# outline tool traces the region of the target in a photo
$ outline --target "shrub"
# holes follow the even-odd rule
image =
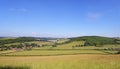
[[[118,51],[117,54],[120,54],[120,51]]]
[[[24,66],[18,66],[20,67],[12,66],[0,66],[0,69],[30,69],[30,67]]]

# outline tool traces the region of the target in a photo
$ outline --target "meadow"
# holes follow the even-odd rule
[[[82,54],[80,55],[70,55],[54,56],[30,56],[32,57],[26,56],[28,57],[20,56],[19,57],[13,56],[4,56],[0,57],[0,67],[2,67],[4,68],[2,69],[6,69],[4,67],[8,67],[8,66],[12,68],[11,69],[15,67],[19,67],[23,67],[23,69],[119,69],[120,67],[120,55],[108,55],[92,54]],[[19,69],[21,68],[17,68]]]
[[[111,52],[110,50],[110,52],[106,52],[102,50],[66,50],[62,49],[64,50],[37,50],[23,51],[18,52],[4,53],[0,55],[9,56],[47,56],[60,55],[69,55],[82,54],[108,54],[112,53],[111,54],[115,52]]]

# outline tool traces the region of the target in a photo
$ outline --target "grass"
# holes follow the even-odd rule
[[[22,66],[0,66],[0,69],[30,69],[30,67]]]
[[[70,40],[66,38],[63,39],[59,39],[55,42],[58,43],[64,43]]]
[[[37,48],[34,49],[73,49],[73,46],[80,45],[84,45],[84,41],[73,41],[75,42],[66,43],[68,44],[57,45],[56,47],[48,46]]]
[[[3,54],[15,52],[16,51],[10,50],[6,50],[8,51],[0,51],[0,54]]]
[[[61,45],[57,45],[57,47],[47,46],[33,49],[33,50],[28,51],[14,52],[10,50],[11,51],[0,51],[0,69],[119,69],[120,67],[120,55],[114,54],[114,53],[118,52],[116,51],[103,50],[101,49],[108,48],[119,48],[120,46],[120,45],[114,46],[116,45],[105,45],[101,47],[90,46],[80,47],[75,47],[73,50],[72,46],[81,45],[85,43],[82,41],[76,41],[67,44]],[[43,42],[35,42],[38,44],[44,44]],[[49,45],[49,42],[46,42],[45,44],[48,43]],[[31,43],[35,43],[33,42],[28,42]],[[2,56],[5,55],[7,56]]]
[[[49,46],[40,47],[38,48],[33,48],[38,50],[39,49],[100,49],[113,48],[120,48],[120,45],[105,45],[97,47],[95,46],[89,46],[77,47],[72,48],[74,47],[72,46],[80,45],[84,45],[84,41],[75,41],[73,42],[61,45],[57,45],[56,47],[53,47],[49,45]]]
[[[108,54],[115,53],[110,51],[106,52],[102,50],[71,50],[73,49],[69,50],[70,49],[66,50],[64,49],[62,50],[38,50],[24,51],[19,52],[5,53],[0,55],[11,56],[46,56],[59,55],[66,55],[79,54]]]
[[[24,57],[20,56],[22,57],[5,56],[0,57],[0,66],[17,66],[15,67],[24,66],[22,67],[27,66],[31,68],[29,69],[119,69],[120,67],[120,55],[103,55],[93,54],[95,55],[91,54],[83,54],[79,55],[71,55],[55,56],[38,56]]]
[[[0,38],[0,40],[5,40],[12,39],[16,39],[14,38]]]
[[[73,46],[80,45],[84,45],[84,41],[73,41],[75,42],[66,43],[68,44],[59,45],[56,47],[54,48],[57,49],[72,49]]]
[[[43,41],[34,41],[30,42],[25,42],[28,43],[35,43],[39,45],[46,45],[44,44],[49,45],[53,44],[53,42]]]
[[[33,41],[29,42],[23,42],[26,43],[31,43],[29,44],[34,43],[35,43],[39,45],[49,45],[54,44],[52,42],[42,41]],[[7,46],[14,45],[19,45],[21,43],[12,43],[8,44],[4,44]]]
[[[74,48],[76,49],[100,49],[113,48],[120,48],[120,45],[104,45],[99,47],[93,46],[89,46],[79,47]]]

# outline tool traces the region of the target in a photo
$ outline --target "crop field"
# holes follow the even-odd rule
[[[43,45],[45,46],[36,47],[30,50],[22,50],[18,51],[14,50],[0,51],[0,69],[119,69],[120,67],[120,55],[115,53],[119,52],[118,51],[106,50],[103,49],[110,48],[120,48],[120,45],[105,45],[97,47],[98,46],[84,46],[85,41],[75,41],[68,43],[63,44],[59,44],[54,47],[52,46],[54,43],[55,42],[41,41],[31,41],[26,43],[35,43],[39,45]],[[58,43],[63,43],[67,41],[63,40],[59,40]],[[10,43],[12,44],[8,44],[8,46],[11,45],[18,44],[20,43]]]
[[[65,55],[78,54],[105,54],[114,53],[114,52],[109,51],[111,52],[107,53],[107,50],[106,52],[101,50],[32,50],[30,51],[22,51],[18,52],[4,53],[0,55],[13,56],[46,56],[59,55]]]
[[[120,48],[120,45],[104,45],[99,47],[95,46],[90,46],[78,47],[73,48],[75,49],[99,49],[112,48]]]
[[[31,42],[25,42],[27,43],[31,43],[29,44],[34,43],[40,45],[49,45],[53,44],[53,42],[45,41],[33,41]]]
[[[76,41],[68,43],[64,44],[55,46],[57,47],[48,46],[36,48],[33,49],[73,49],[74,46],[79,45],[84,45],[84,41]]]
[[[69,50],[65,49],[67,50],[63,49],[64,50],[60,49],[62,50],[56,50],[52,49],[54,50],[48,50],[50,49],[46,50],[48,49],[44,50],[46,49],[42,50],[37,50],[23,51],[14,52],[16,51],[10,51],[0,52],[0,55],[3,56],[49,56],[62,55],[73,55],[77,54],[75,55],[82,54],[114,54],[118,52],[119,51],[114,51],[100,50],[74,50],[70,49],[72,50],[68,49]]]
[[[16,51],[10,50],[6,50],[8,51],[0,51],[0,55],[3,54],[15,52]]]
[[[120,55],[105,55],[89,54],[83,54],[79,55],[71,55],[55,56],[34,56],[28,57],[18,56],[20,57],[12,56],[1,56],[0,59],[0,68],[4,67],[2,68],[5,69],[5,67],[13,68],[14,69],[14,67],[23,67],[23,69],[119,69],[120,67]]]
[[[84,45],[84,41],[73,41],[75,42],[66,43],[68,44],[59,45],[54,49],[72,49],[74,47],[72,46],[80,45]]]
[[[58,45],[55,47],[50,46],[52,45],[42,47],[34,48],[35,49],[99,49],[112,48],[120,48],[120,47],[119,43],[118,45],[105,45],[97,47],[98,46],[78,46],[80,45],[84,45],[85,42],[83,41],[73,41],[75,42],[65,43],[67,44]]]
[[[58,43],[63,43],[69,41],[69,39],[64,39],[66,38],[62,39],[59,39],[55,42]]]

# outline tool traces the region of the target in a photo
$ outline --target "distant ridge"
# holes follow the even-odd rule
[[[106,37],[100,36],[81,36],[83,37],[78,37],[70,38],[72,42],[73,41],[86,41],[85,44],[86,45],[94,46],[98,45],[111,44],[115,44],[116,42],[115,43],[115,38]]]

